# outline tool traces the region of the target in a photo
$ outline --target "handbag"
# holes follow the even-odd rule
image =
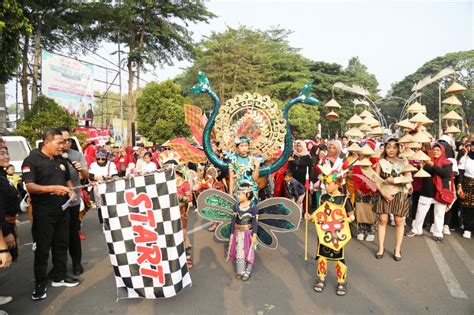
[[[444,188],[440,191],[437,191],[434,199],[439,202],[446,205],[451,205],[455,200],[455,194],[450,189]]]

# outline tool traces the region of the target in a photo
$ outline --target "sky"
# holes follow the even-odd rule
[[[229,27],[235,28],[242,26],[264,30],[275,26],[294,31],[288,38],[290,46],[301,49],[300,53],[307,58],[317,61],[333,62],[346,66],[350,57],[357,56],[368,67],[368,71],[376,75],[382,95],[386,94],[392,84],[414,72],[426,62],[436,57],[452,52],[474,49],[474,1],[466,0],[451,1],[443,0],[414,0],[408,1],[380,0],[376,1],[344,0],[321,1],[317,0],[296,1],[284,0],[275,1],[265,0],[211,0],[206,2],[208,9],[218,16],[207,24],[192,25],[193,38],[198,42],[213,32],[223,32]],[[174,66],[165,66],[144,74],[145,82],[166,80],[174,77],[191,63],[178,61]],[[79,59],[112,67],[105,59],[117,62],[117,56],[108,54],[116,48],[110,45],[106,45],[97,52],[106,59],[94,55],[80,56]],[[8,105],[15,102],[15,84],[11,83],[7,85]],[[98,79],[104,80],[105,71],[97,71]],[[123,89],[126,90],[126,74],[123,74]],[[98,84],[97,89],[104,91],[105,85]]]

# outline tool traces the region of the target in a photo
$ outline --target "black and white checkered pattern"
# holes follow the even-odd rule
[[[168,298],[179,294],[182,289],[191,285],[191,279],[187,267],[182,228],[177,197],[177,190],[174,171],[168,170],[102,184],[97,187],[100,196],[101,208],[104,224],[104,233],[108,245],[111,262],[115,273],[118,299],[125,298]],[[129,217],[129,213],[141,213],[146,214],[144,207],[131,208],[127,205],[124,198],[125,191],[132,191],[137,195],[144,192],[152,199],[154,217],[156,222],[155,230],[158,234],[158,241],[153,243],[161,248],[161,261],[159,265],[163,267],[165,283],[161,285],[158,279],[140,275],[137,260],[139,254],[136,250],[136,245],[133,241],[134,235]],[[153,269],[147,260],[148,268]],[[154,244],[145,244],[149,246]]]

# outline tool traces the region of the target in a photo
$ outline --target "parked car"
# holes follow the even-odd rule
[[[26,138],[21,136],[3,136],[2,138],[6,143],[9,152],[10,158],[10,162],[15,168],[15,172],[19,174],[21,173],[21,166],[25,158],[30,154],[31,148]]]

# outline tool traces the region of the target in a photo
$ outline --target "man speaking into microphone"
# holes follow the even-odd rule
[[[44,130],[43,137],[43,145],[41,150],[34,149],[24,161],[22,167],[23,178],[31,198],[33,217],[33,225],[32,230],[33,238],[36,243],[34,262],[35,288],[32,294],[32,300],[40,300],[47,297],[47,285],[51,277],[53,287],[76,287],[80,282],[76,279],[67,276],[67,254],[69,235],[69,213],[68,204],[76,200],[76,195],[72,189],[73,185],[71,178],[67,161],[60,156],[64,143],[61,130],[56,128]],[[47,270],[50,249],[52,253],[53,267],[48,276]]]
[[[81,224],[79,215],[80,209],[80,188],[74,191],[78,199],[69,205],[70,224],[69,225],[69,253],[71,257],[74,275],[78,275],[83,274],[84,270],[81,264],[82,254],[81,242],[79,234]],[[60,128],[63,138],[64,143],[61,156],[67,160],[73,186],[76,187],[81,184],[81,178],[88,178],[88,172],[86,159],[82,153],[76,150],[71,149],[72,139],[71,139],[69,130],[65,128]]]

